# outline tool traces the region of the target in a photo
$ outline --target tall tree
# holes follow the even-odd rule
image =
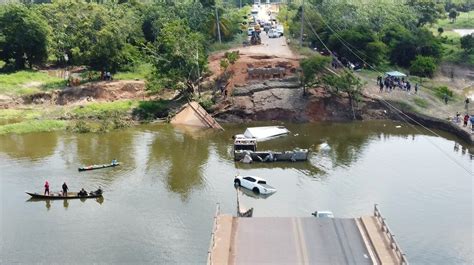
[[[303,93],[306,94],[306,88],[314,86],[320,84],[320,77],[325,68],[329,63],[331,59],[327,57],[317,54],[313,55],[313,56],[303,59],[300,64],[301,65],[302,73],[301,84],[303,88]]]
[[[353,104],[355,100],[358,100],[362,93],[363,82],[356,76],[351,72],[346,70],[339,75],[328,75],[324,76],[322,81],[330,92],[336,95],[345,94],[348,96],[352,110],[354,120],[356,118],[355,115],[354,105]]]
[[[0,13],[0,59],[8,63],[14,62],[15,69],[24,69],[27,64],[30,69],[33,65],[42,63],[46,61],[48,55],[47,51],[48,41],[48,37],[50,30],[48,26],[40,16],[34,11],[23,5],[10,4],[4,7],[4,11]]]
[[[436,22],[440,18],[444,17],[444,8],[442,4],[435,0],[408,0],[406,3],[414,8],[418,15],[418,26],[422,26],[428,24],[432,24]]]
[[[181,90],[183,92],[194,93],[200,80],[201,75],[200,71],[206,70],[207,58],[204,47],[204,39],[202,34],[194,32],[181,20],[174,20],[165,24],[160,33],[155,44],[154,57],[155,72],[149,83],[149,90],[156,91],[162,88],[172,88]]]
[[[457,13],[456,9],[452,8],[449,12],[449,18],[451,19],[451,23],[454,23],[458,15],[458,11]]]

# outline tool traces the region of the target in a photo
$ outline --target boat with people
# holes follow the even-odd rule
[[[53,192],[47,195],[41,194],[43,193],[37,193],[27,192],[25,193],[29,195],[33,198],[31,199],[46,200],[56,200],[77,199],[98,198],[99,198],[103,196],[103,192],[100,188],[95,191],[89,192],[90,193],[86,192],[83,188],[81,191],[77,192],[67,192],[66,196],[63,196],[63,193],[60,192],[54,193]]]
[[[92,165],[81,167],[78,168],[78,171],[84,171],[100,169],[106,168],[119,166],[120,164],[120,162],[116,162],[118,161],[114,159],[110,164],[94,165]]]

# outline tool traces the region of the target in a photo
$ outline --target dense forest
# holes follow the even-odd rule
[[[375,67],[388,64],[409,68],[411,74],[423,76],[432,76],[436,68],[443,58],[445,50],[459,41],[463,49],[456,54],[456,61],[474,64],[474,47],[472,43],[472,34],[456,40],[441,34],[445,30],[441,27],[433,30],[438,20],[449,18],[452,24],[461,12],[468,12],[474,10],[474,0],[408,0],[404,1],[382,0],[306,0],[304,8],[303,45],[322,51],[328,49],[342,58],[355,64]],[[301,27],[302,1],[290,1],[289,5],[281,11],[278,18],[286,24],[295,40],[299,41]]]
[[[183,0],[179,1],[163,0],[150,1],[126,0],[111,1],[107,0],[90,1],[74,0],[24,0],[0,5],[0,56],[2,71],[14,71],[47,64],[57,66],[86,65],[90,70],[115,72],[125,71],[145,61],[153,65],[153,74],[149,81],[150,87],[192,87],[198,80],[201,72],[206,70],[207,56],[216,42],[227,42],[241,36],[244,21],[250,7],[239,9],[240,5],[249,5],[252,0]],[[431,76],[443,56],[443,44],[453,40],[441,36],[443,28],[438,28],[438,35],[430,29],[437,20],[448,17],[454,21],[460,12],[467,12],[474,9],[474,0],[408,0],[404,1],[382,0],[306,0],[304,8],[304,45],[321,50],[329,49],[352,63],[365,63],[371,65],[392,64],[411,69],[414,75]],[[286,5],[282,5],[278,18],[287,28],[293,38],[297,41],[300,31],[303,0],[288,0]],[[469,59],[473,52],[473,37],[469,35],[459,40]],[[221,38],[216,34],[220,28]]]
[[[245,14],[249,9],[239,9],[240,1],[217,3],[213,0],[153,1],[146,2],[138,1],[101,1],[59,0],[57,1],[35,1],[23,3],[13,3],[0,5],[0,58],[3,62],[3,71],[14,71],[47,64],[61,67],[77,65],[85,65],[91,70],[116,72],[131,69],[137,64],[147,62],[154,66],[154,75],[149,84],[170,87],[188,85],[198,80],[199,72],[206,70],[207,56],[212,43],[230,41],[241,32],[241,23]],[[217,14],[221,39],[217,36]],[[243,1],[244,5],[250,1]]]

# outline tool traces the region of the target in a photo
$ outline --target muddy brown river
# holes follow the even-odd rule
[[[246,207],[255,207],[254,216],[308,216],[316,210],[330,210],[338,217],[356,217],[372,213],[373,205],[377,202],[411,264],[472,264],[473,220],[473,147],[450,135],[440,132],[441,137],[421,133],[408,125],[385,121],[371,122],[294,124],[286,124],[292,135],[260,144],[259,149],[283,150],[298,147],[311,149],[310,161],[300,163],[280,163],[243,165],[234,163],[231,155],[232,143],[231,135],[245,131],[243,125],[227,125],[224,132],[192,130],[188,128],[175,128],[168,124],[147,125],[103,134],[75,134],[63,132],[0,136],[0,229],[0,264],[34,263],[91,264],[205,264],[216,203],[220,204],[221,212],[235,214],[236,200],[233,178],[235,174],[251,174],[266,178],[278,191],[268,198],[255,197],[250,194],[241,194],[241,201]],[[87,191],[100,186],[104,191],[104,200],[31,201],[24,191],[41,191],[45,180],[49,181],[52,191],[58,191],[65,180],[72,192],[84,187]],[[123,163],[120,167],[78,173],[77,168],[82,165],[108,163],[115,158]]]

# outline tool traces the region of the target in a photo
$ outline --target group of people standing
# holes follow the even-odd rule
[[[465,114],[462,118],[462,121],[463,127],[468,127],[469,123],[471,127],[471,129],[474,133],[474,115],[470,115],[468,114],[469,110],[469,106],[470,102],[469,98],[466,98],[464,102],[465,102],[465,109],[466,113]],[[457,112],[453,122],[457,123],[457,124],[461,123],[461,114],[458,112]]]
[[[47,194],[49,197],[50,193],[50,186],[48,181],[46,181],[44,185],[44,193],[45,197]],[[62,195],[63,197],[67,197],[67,193],[69,189],[65,181],[62,186]],[[79,191],[78,195],[81,196],[86,196],[88,195],[87,191],[84,190],[84,188],[82,188],[81,191]]]
[[[67,196],[67,192],[69,189],[65,181],[62,186],[62,194],[65,198]],[[49,186],[50,188],[49,183],[47,180],[44,185],[44,195],[50,195]]]
[[[379,85],[380,91],[381,92],[383,92],[384,88],[389,92],[393,90],[398,87],[402,90],[409,92],[411,91],[412,86],[410,82],[403,77],[402,78],[391,76],[386,76],[384,79],[382,76],[378,76],[377,79],[377,85]],[[415,94],[418,92],[418,83],[416,83],[414,88]]]

